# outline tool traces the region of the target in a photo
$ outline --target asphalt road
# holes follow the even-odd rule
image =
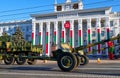
[[[106,63],[104,64],[105,63],[100,64],[94,63],[89,63],[88,65],[84,66],[80,66],[73,71],[71,72],[65,72],[61,71],[57,65],[57,63],[55,62],[51,62],[47,63],[41,63],[41,64],[39,63],[35,65],[8,65],[0,64],[0,78],[120,78],[120,63]]]

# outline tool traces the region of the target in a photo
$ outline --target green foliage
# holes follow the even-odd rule
[[[0,36],[0,41],[3,42],[9,42],[11,37],[7,35],[9,34],[5,33],[7,32],[3,32],[1,38]]]
[[[23,34],[19,27],[18,28],[17,26],[16,31],[12,36],[12,40],[10,41],[12,41],[12,45],[18,48],[19,48],[25,45],[26,42],[23,36]]]

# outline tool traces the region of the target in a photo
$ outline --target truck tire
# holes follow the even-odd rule
[[[37,60],[35,59],[28,59],[27,63],[30,65],[35,65],[37,62]]]
[[[81,62],[80,65],[87,65],[89,62],[89,58],[88,57],[84,55],[80,55]]]
[[[61,53],[58,58],[57,63],[59,67],[61,70],[66,72],[71,71],[75,68],[77,64],[77,60],[75,55],[71,53],[67,52],[63,52],[65,53]]]
[[[25,56],[25,53],[19,53],[17,58],[16,59],[16,63],[19,65],[24,65],[27,61],[27,59],[22,57]]]
[[[9,56],[5,56],[3,60],[5,61],[3,62],[7,65],[11,65],[15,63],[15,57],[14,59],[13,55],[7,55]]]

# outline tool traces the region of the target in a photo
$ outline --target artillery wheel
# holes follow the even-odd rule
[[[60,54],[60,56],[59,56],[57,61],[59,68],[63,71],[68,72],[66,71],[71,71],[75,68],[77,64],[77,60],[75,55],[74,54],[67,52],[63,52],[65,53]]]
[[[0,60],[0,64],[2,64],[2,60]]]
[[[27,59],[22,57],[25,56],[25,53],[19,53],[17,59],[16,57],[16,62],[18,65],[22,65],[26,63],[27,61]]]
[[[87,65],[89,62],[89,58],[88,57],[84,55],[80,55],[81,62],[80,65]]]
[[[35,65],[37,62],[37,60],[35,59],[28,59],[27,63],[30,65]]]
[[[5,64],[7,65],[11,65],[15,63],[15,57],[14,59],[13,55],[9,54],[9,55],[4,57],[4,59],[3,59]]]
[[[76,67],[78,67],[80,65],[81,61],[80,57],[76,54],[75,55],[77,60],[77,64]]]

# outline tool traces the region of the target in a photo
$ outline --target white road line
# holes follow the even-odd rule
[[[105,77],[110,78],[119,78],[120,76],[113,76],[107,75],[103,75],[89,74],[81,74],[77,75],[63,74],[39,74],[33,73],[35,74],[31,73],[14,73],[8,72],[10,73],[6,72],[0,72],[0,75],[8,75],[17,76],[15,75],[24,76],[43,76],[56,77],[68,77],[72,78],[77,77],[86,77],[90,78],[88,77],[95,78],[107,78]]]
[[[91,69],[96,70],[120,70],[120,68],[78,68],[80,71],[80,69],[91,70]]]

